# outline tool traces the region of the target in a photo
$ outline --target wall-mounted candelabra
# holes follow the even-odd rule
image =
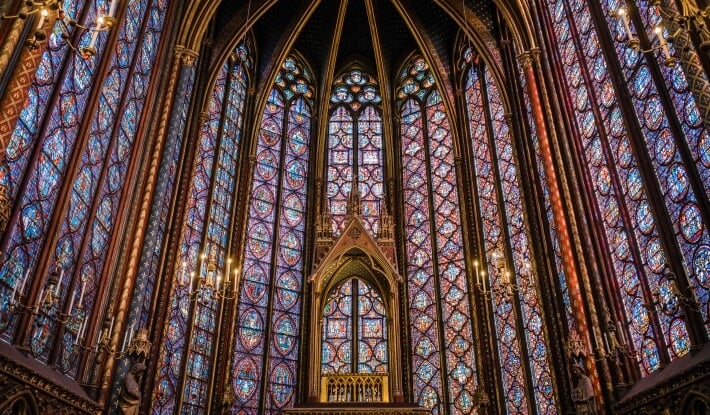
[[[198,263],[197,270],[201,270],[202,265],[206,263],[205,268],[205,273],[196,277],[195,272],[187,273],[187,263],[183,261],[178,279],[178,283],[182,289],[187,287],[189,297],[203,304],[207,304],[212,300],[230,300],[235,298],[237,285],[238,269],[231,270],[232,258],[227,258],[225,262],[226,266],[224,282],[221,273],[216,270],[216,254],[212,251],[208,257],[206,253],[202,254]]]
[[[700,311],[700,305],[693,295],[687,296],[683,294],[680,288],[677,276],[671,271],[669,265],[665,264],[663,270],[663,274],[660,279],[657,287],[652,291],[653,301],[645,306],[650,310],[657,308],[663,313],[671,316],[676,315],[683,310]]]
[[[671,23],[673,27],[678,27],[676,31],[667,35],[664,27],[660,25],[654,28],[655,39],[649,39],[653,43],[650,49],[642,49],[640,40],[632,30],[629,12],[626,8],[622,7],[616,11],[616,15],[619,19],[624,29],[626,46],[640,53],[649,53],[655,51],[660,50],[663,57],[664,63],[667,67],[672,68],[676,67],[677,59],[670,52],[669,42],[673,42],[677,37],[681,30],[689,30],[691,27],[697,30],[708,32],[704,22],[707,12],[698,10],[686,15],[681,15],[677,16],[667,13],[660,5],[661,1],[654,1],[653,5],[662,17],[664,21]],[[706,40],[702,43],[710,47],[710,40]],[[686,6],[684,10],[690,10]],[[680,3],[687,3],[683,1]]]
[[[45,26],[55,21],[58,23],[62,38],[71,49],[80,53],[82,57],[88,58],[96,54],[96,45],[99,33],[109,31],[116,23],[116,13],[121,0],[112,0],[108,14],[104,15],[98,15],[94,21],[86,25],[81,25],[65,11],[61,0],[36,1],[28,0],[23,2],[21,11],[16,15],[0,15],[0,19],[5,20],[17,19],[24,20],[33,20],[36,24],[33,32],[26,42],[26,46],[31,49],[39,48],[39,42],[44,41],[47,36]],[[90,42],[85,46],[78,47],[71,42],[69,33],[77,29],[84,31],[92,31]]]
[[[658,40],[658,44],[649,49],[641,49],[640,44],[640,40],[634,33],[631,28],[630,18],[627,9],[622,7],[617,10],[617,16],[623,24],[625,34],[627,47],[638,52],[647,53],[660,49],[663,55],[665,64],[670,67],[675,66],[675,59],[671,56],[668,43],[665,37],[663,27],[661,26],[654,27],[654,32]]]
[[[476,277],[476,287],[483,297],[489,298],[493,295],[498,298],[502,298],[505,303],[510,303],[515,293],[522,290],[515,282],[511,273],[508,269],[506,265],[504,256],[497,251],[492,254],[492,263],[499,279],[496,284],[492,284],[492,288],[488,290],[485,282],[487,274],[485,270],[479,268],[480,264],[478,260],[474,260],[473,264]],[[528,285],[533,285],[531,274],[526,268],[520,275],[523,278],[528,278]]]

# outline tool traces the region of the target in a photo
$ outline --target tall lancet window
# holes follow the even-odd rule
[[[383,172],[381,98],[378,84],[375,79],[360,69],[352,69],[335,80],[330,100],[330,108],[328,150],[327,195],[330,213],[333,220],[334,235],[339,235],[345,219],[347,202],[351,189],[354,175],[357,175],[357,181],[361,199],[361,208],[365,226],[376,236],[379,224],[379,216],[383,194]]]
[[[167,323],[160,350],[158,379],[154,393],[152,414],[172,414],[179,406],[181,413],[205,414],[209,380],[214,368],[215,333],[221,298],[216,294],[232,276],[226,277],[230,267],[226,261],[231,226],[235,219],[232,214],[240,156],[239,151],[242,139],[243,119],[251,59],[245,45],[241,44],[222,68],[210,97],[206,121],[201,130],[194,163],[187,208],[184,216],[180,248],[174,268]]]
[[[406,270],[413,359],[414,392],[418,403],[434,413],[470,413],[473,409],[472,394],[476,386],[475,363],[469,288],[465,266],[459,195],[454,161],[453,140],[446,109],[432,73],[424,59],[417,57],[411,60],[400,73],[397,90],[398,110],[401,121],[402,177],[404,192],[406,252]]]
[[[710,239],[707,216],[710,185],[710,140],[682,70],[664,68],[660,52],[654,56],[633,52],[625,47],[625,32],[622,22],[614,18],[598,21],[591,19],[593,7],[600,9],[600,15],[618,9],[622,4],[617,1],[592,2],[547,0],[547,9],[554,22],[554,39],[566,76],[564,81],[568,94],[574,98],[573,116],[578,131],[575,137],[583,151],[582,162],[593,188],[591,197],[602,221],[609,261],[613,272],[608,277],[610,286],[614,287],[614,314],[620,316],[620,339],[637,352],[639,369],[642,376],[687,353],[691,344],[683,310],[666,265],[670,264],[687,284],[698,302],[706,327],[710,327]],[[646,1],[635,2],[640,17],[630,23],[644,22],[637,30],[646,31],[661,18]],[[614,42],[616,53],[602,54],[599,31],[608,31]],[[622,86],[609,74],[618,66],[625,82]]]
[[[555,414],[557,410],[549,363],[549,351],[544,339],[543,318],[531,263],[532,256],[513,145],[501,97],[488,70],[481,64],[473,64],[467,68],[465,90],[466,105],[472,148],[482,227],[486,269],[476,276],[480,284],[488,287],[494,318],[497,353],[500,364],[507,413],[528,413]]]
[[[131,166],[137,156],[138,125],[149,117],[143,110],[150,87],[168,0],[139,0],[125,3],[125,13],[110,32],[98,33],[95,45],[96,55],[87,58],[72,50],[62,37],[59,23],[52,29],[30,87],[29,94],[9,141],[6,155],[0,166],[0,181],[8,187],[14,210],[1,243],[0,276],[0,340],[8,342],[28,343],[32,355],[43,363],[52,364],[69,377],[75,377],[79,369],[80,345],[89,347],[95,344],[98,332],[87,327],[92,318],[100,318],[102,297],[110,283],[101,277],[109,273],[106,267],[107,254],[115,242],[121,207],[129,197],[126,184]],[[64,1],[67,15],[79,18],[79,23],[88,25],[100,15],[107,16],[111,1]],[[20,307],[8,308],[19,303],[39,306],[29,325],[18,327]],[[92,36],[91,30],[72,34],[79,46],[88,46]]]
[[[314,90],[310,73],[298,58],[289,55],[283,64],[268,98],[261,121],[256,148],[256,159],[250,199],[241,288],[239,295],[235,334],[232,380],[236,399],[233,411],[248,414],[280,412],[284,407],[293,406],[297,376],[296,362],[298,355],[301,300],[303,281],[306,192]]]

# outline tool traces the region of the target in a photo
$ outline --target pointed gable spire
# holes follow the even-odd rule
[[[351,191],[348,200],[346,210],[346,217],[345,224],[349,223],[354,217],[361,217],[361,198],[357,179],[357,175],[354,175],[352,180]]]

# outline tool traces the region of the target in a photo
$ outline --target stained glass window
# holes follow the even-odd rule
[[[453,150],[453,141],[447,113],[433,75],[427,63],[420,57],[414,57],[400,73],[397,97],[401,123],[400,127],[403,171],[406,248],[408,288],[408,310],[412,324],[411,333],[415,398],[419,404],[435,413],[470,413],[473,409],[472,394],[476,385],[475,363],[468,283],[464,260],[461,217]]]
[[[550,414],[557,413],[549,362],[549,353],[544,337],[542,313],[531,265],[531,250],[523,212],[522,199],[513,145],[500,94],[487,69],[482,64],[468,66],[466,81],[466,99],[479,200],[483,228],[485,260],[491,297],[504,394],[509,398],[505,400],[507,413],[521,413],[531,409],[536,413]],[[529,363],[526,369],[524,355]],[[515,293],[510,287],[516,287]]]
[[[167,0],[145,0],[132,2],[126,6],[125,17],[115,26],[116,40],[109,44],[107,32],[99,33],[96,45],[97,55],[87,59],[70,51],[57,26],[53,29],[33,80],[27,101],[9,143],[7,156],[0,167],[0,179],[9,186],[10,192],[17,201],[0,259],[0,303],[7,305],[13,286],[24,288],[16,296],[26,295],[32,283],[30,275],[38,279],[39,291],[46,294],[56,277],[58,284],[53,287],[56,300],[50,307],[43,307],[32,325],[30,345],[33,356],[46,364],[54,353],[59,369],[69,376],[76,376],[78,368],[77,344],[92,343],[85,336],[89,316],[93,313],[99,285],[125,190],[128,168],[133,158],[138,126],[152,74],[167,6]],[[71,16],[82,16],[85,22],[93,21],[99,15],[106,15],[110,5],[108,1],[65,2],[64,8]],[[2,339],[9,342],[15,336],[17,319],[3,312]],[[36,275],[37,259],[44,256],[43,251],[50,258],[45,273]],[[93,34],[86,31],[78,42],[85,47]],[[102,79],[96,78],[102,61],[108,65]],[[59,313],[71,316],[65,325],[58,324]],[[88,97],[96,93],[97,102],[90,105]],[[65,200],[58,197],[63,192],[69,195]],[[48,235],[59,235],[50,241]]]
[[[363,222],[366,228],[376,237],[379,225],[378,221],[383,193],[383,171],[381,97],[378,84],[374,78],[360,69],[352,69],[335,79],[330,100],[331,104],[329,126],[327,194],[334,235],[339,235],[344,223],[347,201],[351,191],[353,175],[357,174],[358,189],[360,194]]]
[[[283,63],[269,96],[260,124],[256,147],[256,160],[248,211],[247,236],[245,246],[241,287],[239,294],[232,373],[232,384],[236,398],[234,411],[247,414],[278,412],[294,403],[299,345],[299,334],[303,277],[303,252],[305,232],[305,214],[309,148],[314,93],[310,71],[295,56],[289,56]]]
[[[657,62],[646,61],[642,54],[633,53],[624,46],[621,23],[614,19],[606,20],[615,40],[618,62],[627,80],[631,111],[637,116],[625,120],[624,102],[618,99],[613,80],[609,75],[609,64],[599,47],[599,40],[590,12],[591,5],[583,1],[566,2],[547,0],[548,10],[555,22],[554,34],[566,73],[566,86],[575,102],[574,113],[589,176],[594,186],[594,195],[606,232],[605,236],[614,270],[615,287],[627,322],[631,345],[638,354],[642,374],[658,369],[663,363],[688,353],[690,343],[682,312],[672,292],[673,288],[664,270],[670,248],[683,256],[683,268],[691,271],[690,282],[702,304],[708,304],[707,264],[696,260],[709,241],[707,230],[700,217],[692,214],[698,208],[696,192],[689,184],[688,171],[708,172],[698,159],[697,169],[688,169],[679,154],[679,148],[685,147],[697,156],[701,140],[706,134],[701,122],[694,118],[697,108],[688,92],[687,84],[680,71],[673,76],[667,69],[660,69],[667,79],[672,76],[674,82],[670,93],[673,105],[664,107],[659,88],[651,74],[658,66]],[[658,220],[675,224],[671,239],[678,241],[676,246],[664,246]],[[648,10],[648,4],[642,1],[639,5],[646,22],[655,21]],[[602,1],[604,12],[618,9],[618,2]],[[654,180],[643,174],[643,169],[651,169],[655,174]],[[707,190],[700,190],[702,197],[707,198]],[[703,312],[707,325],[707,308]],[[575,30],[584,41],[573,35]],[[680,137],[672,131],[683,131]],[[683,113],[677,113],[675,108],[683,109]]]
[[[321,374],[344,373],[388,373],[386,314],[385,306],[381,295],[365,281],[357,278],[351,278],[332,289],[325,302],[323,313],[323,326],[321,354]],[[353,311],[354,304],[357,309]]]
[[[172,413],[176,404],[176,394],[182,393],[182,411],[190,413],[205,413],[207,389],[212,369],[216,322],[221,300],[215,294],[231,277],[227,261],[229,228],[233,220],[231,213],[236,183],[236,174],[239,164],[239,156],[249,71],[251,64],[249,52],[244,44],[239,44],[232,58],[223,66],[211,95],[206,122],[202,127],[194,166],[188,207],[183,224],[180,249],[174,274],[168,320],[162,346],[158,380],[154,394],[153,413]],[[185,377],[183,391],[177,391],[181,375]],[[190,296],[191,284],[201,288]],[[181,365],[184,359],[186,363],[184,373]],[[188,332],[188,322],[192,322],[192,329]],[[194,283],[193,278],[199,278],[200,284]]]

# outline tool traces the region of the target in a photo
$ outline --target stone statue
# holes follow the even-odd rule
[[[139,362],[134,364],[126,375],[124,376],[120,392],[118,404],[120,412],[125,415],[137,415],[139,412],[141,397],[141,393],[140,386],[142,374],[146,370],[146,366],[142,363]]]
[[[572,365],[573,382],[574,386],[571,393],[571,397],[575,405],[575,411],[576,415],[596,415],[596,406],[593,386],[590,378],[586,375],[583,367],[580,363],[575,361]]]

